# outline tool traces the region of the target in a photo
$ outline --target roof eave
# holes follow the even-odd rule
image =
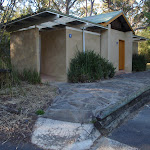
[[[25,20],[26,19],[32,18],[33,20],[33,17],[39,16],[41,14],[47,13],[52,14],[57,16],[58,15],[59,16],[71,18],[76,20],[74,21],[84,22],[82,23],[88,24],[88,22],[91,26],[95,26],[102,29],[107,30],[108,28],[101,25],[99,25],[95,23],[88,21],[87,21],[83,19],[78,18],[73,16],[68,15],[57,12],[49,11],[50,10],[46,10],[38,13],[33,14],[33,15],[22,18],[9,22],[4,25],[8,26],[9,24],[9,26],[15,23],[18,23]]]
[[[137,42],[150,40],[150,39],[140,36],[136,35],[133,36],[133,41],[136,41]]]

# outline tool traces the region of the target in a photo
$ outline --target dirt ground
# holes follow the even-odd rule
[[[49,106],[51,105],[52,101],[56,96],[58,93],[57,88],[53,86],[41,84],[37,85],[32,85],[25,82],[22,82],[19,86],[11,88],[3,89],[0,90],[0,140],[4,142],[11,141],[19,143],[20,142],[26,142],[30,141],[30,139],[33,127],[36,120],[38,116],[36,113],[38,110],[44,110]]]

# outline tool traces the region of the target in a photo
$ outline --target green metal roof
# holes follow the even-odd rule
[[[113,11],[115,12],[106,13],[98,15],[86,17],[82,19],[95,23],[101,23],[110,21],[111,19],[123,12],[124,11]]]

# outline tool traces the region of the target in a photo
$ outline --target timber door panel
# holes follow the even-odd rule
[[[119,40],[119,70],[124,70],[125,66],[125,41],[121,40]]]

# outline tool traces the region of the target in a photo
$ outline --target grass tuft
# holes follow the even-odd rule
[[[36,113],[38,115],[43,115],[45,112],[44,111],[40,109],[41,110],[37,110]]]

